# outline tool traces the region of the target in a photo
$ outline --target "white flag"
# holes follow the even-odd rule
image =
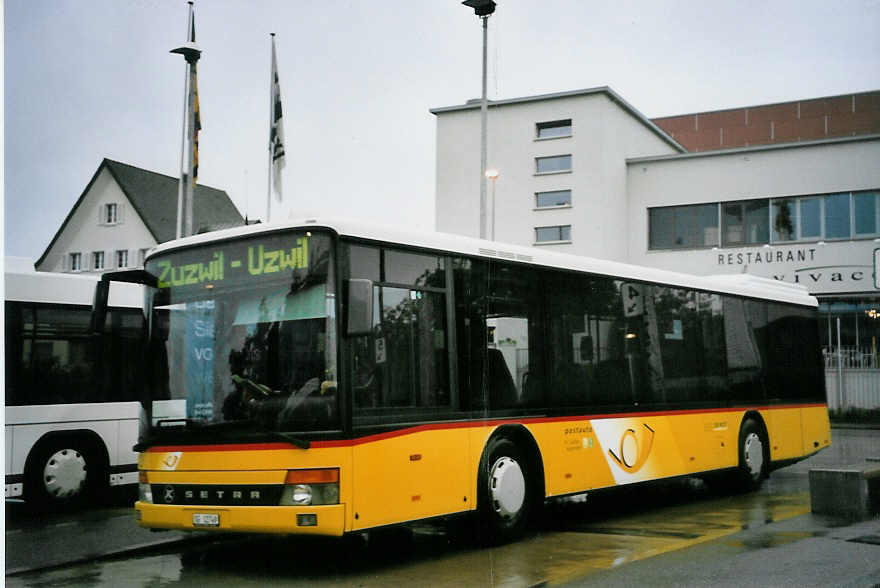
[[[272,105],[269,150],[270,148],[274,190],[279,203],[282,199],[282,180],[281,173],[285,165],[284,141],[281,98],[274,40],[274,35],[272,41],[271,70],[272,75],[271,100]]]

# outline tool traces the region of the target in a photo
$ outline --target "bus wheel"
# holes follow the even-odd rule
[[[737,476],[740,488],[746,491],[751,491],[759,488],[768,471],[769,461],[769,444],[763,429],[754,419],[748,419],[743,423],[739,437],[739,462]]]
[[[61,507],[81,503],[96,487],[99,480],[98,476],[100,468],[96,454],[87,445],[76,439],[56,439],[40,446],[31,457],[26,475],[26,489],[28,500],[44,507]]]
[[[503,542],[517,538],[523,533],[530,516],[533,488],[529,462],[513,442],[505,438],[498,438],[491,442],[482,460],[478,480],[478,508],[482,526],[489,534],[488,538],[490,542]]]

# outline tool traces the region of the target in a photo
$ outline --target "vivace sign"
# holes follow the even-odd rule
[[[780,247],[774,246],[721,252],[712,251],[713,266],[725,273],[745,273],[803,285],[813,294],[854,293],[863,292],[872,293],[880,289],[880,285],[875,268],[880,261],[880,250],[873,241],[817,243],[801,246]]]

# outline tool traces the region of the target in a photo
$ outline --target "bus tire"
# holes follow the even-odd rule
[[[743,491],[753,491],[758,489],[769,470],[769,443],[764,429],[759,422],[752,418],[747,418],[742,424],[739,436],[738,449],[739,459],[736,474],[736,480],[738,488]]]
[[[28,459],[25,475],[25,486],[27,501],[42,508],[55,509],[82,505],[89,499],[99,498],[102,488],[102,482],[106,482],[108,476],[101,473],[107,470],[99,452],[89,440],[78,436],[60,436],[39,443]]]
[[[478,521],[487,541],[491,543],[503,543],[520,537],[525,530],[533,511],[535,486],[531,462],[515,443],[505,437],[499,437],[490,441],[481,461],[478,477]]]

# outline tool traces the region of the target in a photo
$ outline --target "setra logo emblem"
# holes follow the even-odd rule
[[[175,496],[175,492],[174,487],[170,485],[166,485],[164,488],[164,502],[168,504],[173,503]]]
[[[643,423],[639,433],[632,429],[627,429],[620,438],[619,454],[610,449],[608,451],[611,456],[622,469],[629,473],[634,473],[641,469],[647,460],[652,447],[654,435],[654,430],[647,425]]]

